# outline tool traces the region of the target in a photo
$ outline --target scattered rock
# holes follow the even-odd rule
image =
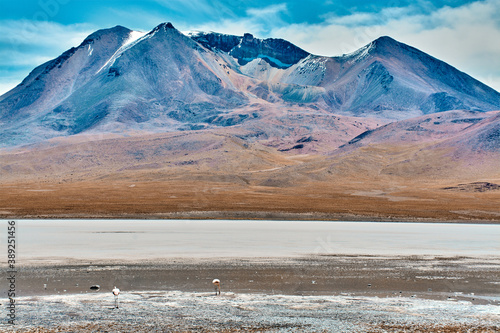
[[[299,144],[292,147],[293,148],[283,149],[279,149],[279,151],[285,152],[283,151],[288,151],[296,149],[300,149],[304,148],[304,144]]]
[[[472,182],[474,183],[463,184],[459,184],[456,186],[442,188],[445,190],[461,191],[468,192],[483,192],[496,190],[500,190],[500,185],[492,183],[486,182]]]
[[[315,141],[318,141],[312,138],[314,137],[310,136],[308,137],[304,137],[296,141],[298,143],[306,143]]]

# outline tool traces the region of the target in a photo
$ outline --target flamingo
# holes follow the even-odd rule
[[[112,291],[112,293],[114,296],[115,303],[115,307],[118,308],[118,296],[120,293],[120,289],[119,289],[115,286]]]
[[[215,295],[220,295],[221,293],[221,284],[219,279],[215,279],[211,282],[214,284],[215,291]]]

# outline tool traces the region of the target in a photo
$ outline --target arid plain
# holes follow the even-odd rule
[[[458,179],[448,177],[422,178],[412,172],[414,165],[405,165],[402,171],[404,176],[393,176],[380,173],[384,161],[376,147],[368,149],[361,158],[371,161],[361,165],[347,156],[341,169],[330,170],[332,162],[323,156],[291,155],[258,145],[243,149],[243,143],[228,137],[199,134],[209,147],[206,152],[175,156],[165,164],[160,163],[144,140],[116,139],[46,149],[35,152],[3,155],[1,164],[13,162],[23,167],[25,174],[3,178],[3,190],[0,195],[1,215],[5,218],[69,218],[92,217],[147,218],[248,218],[378,220],[500,222],[500,191],[491,184],[500,183],[500,177],[476,177],[466,174]],[[385,153],[397,160],[414,153],[403,148],[390,150],[385,147]],[[145,149],[132,149],[140,152],[143,163],[137,164],[136,156],[126,153],[134,145],[140,145]],[[150,139],[166,143],[172,140],[169,135]],[[444,167],[439,173],[454,175],[453,167]],[[93,154],[93,145],[108,148]]]
[[[286,136],[268,136],[264,139],[245,140],[240,138],[248,129],[239,126],[213,131],[194,131],[157,134],[99,135],[85,135],[53,140],[37,145],[2,151],[0,161],[3,190],[0,194],[0,213],[3,218],[245,218],[399,221],[455,221],[496,223],[500,221],[500,167],[500,153],[466,150],[458,143],[461,137],[472,138],[474,132],[464,128],[471,114],[452,114],[447,127],[434,125],[415,138],[413,131],[385,126],[394,142],[387,139],[378,142],[374,139],[349,140],[375,124],[363,124],[362,129],[348,125],[355,123],[352,119],[345,125],[348,132],[344,137],[325,132],[304,132]],[[497,112],[482,115],[480,126],[492,118],[499,119]],[[299,148],[290,149],[298,142],[303,142]],[[420,119],[428,125],[430,120]]]

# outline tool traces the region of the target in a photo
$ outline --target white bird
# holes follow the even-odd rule
[[[115,303],[115,307],[118,308],[118,296],[120,293],[120,289],[119,289],[115,286],[112,291],[112,293],[114,296]]]
[[[221,293],[221,284],[219,279],[215,279],[211,282],[214,284],[215,291],[215,295],[220,295]]]

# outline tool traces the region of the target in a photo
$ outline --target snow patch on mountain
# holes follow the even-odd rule
[[[358,62],[366,58],[370,55],[371,50],[373,50],[375,46],[374,42],[372,42],[357,50],[344,56],[349,59],[349,63]]]
[[[188,31],[180,31],[181,33],[190,38],[194,38],[199,37],[210,34],[214,34],[217,32],[209,31],[194,30],[190,30]]]
[[[122,47],[124,47],[136,41],[140,38],[147,34],[145,32],[137,31],[131,31],[129,37],[125,42]]]
[[[256,57],[248,58],[241,58],[245,61],[248,62],[252,61],[256,59],[262,59],[267,62],[271,64],[274,67],[281,68],[279,69],[288,68],[294,64],[289,64],[285,63],[274,57],[259,53]]]
[[[131,31],[128,37],[124,42],[122,45],[112,56],[96,73],[97,74],[101,72],[104,69],[108,67],[113,65],[114,62],[123,52],[132,47],[142,38],[146,35],[146,33],[138,31]]]
[[[272,66],[266,60],[259,58],[251,60],[246,64],[240,67],[241,73],[250,77],[264,81],[272,81],[279,80],[282,75],[283,70]],[[233,58],[236,64],[237,59]]]

